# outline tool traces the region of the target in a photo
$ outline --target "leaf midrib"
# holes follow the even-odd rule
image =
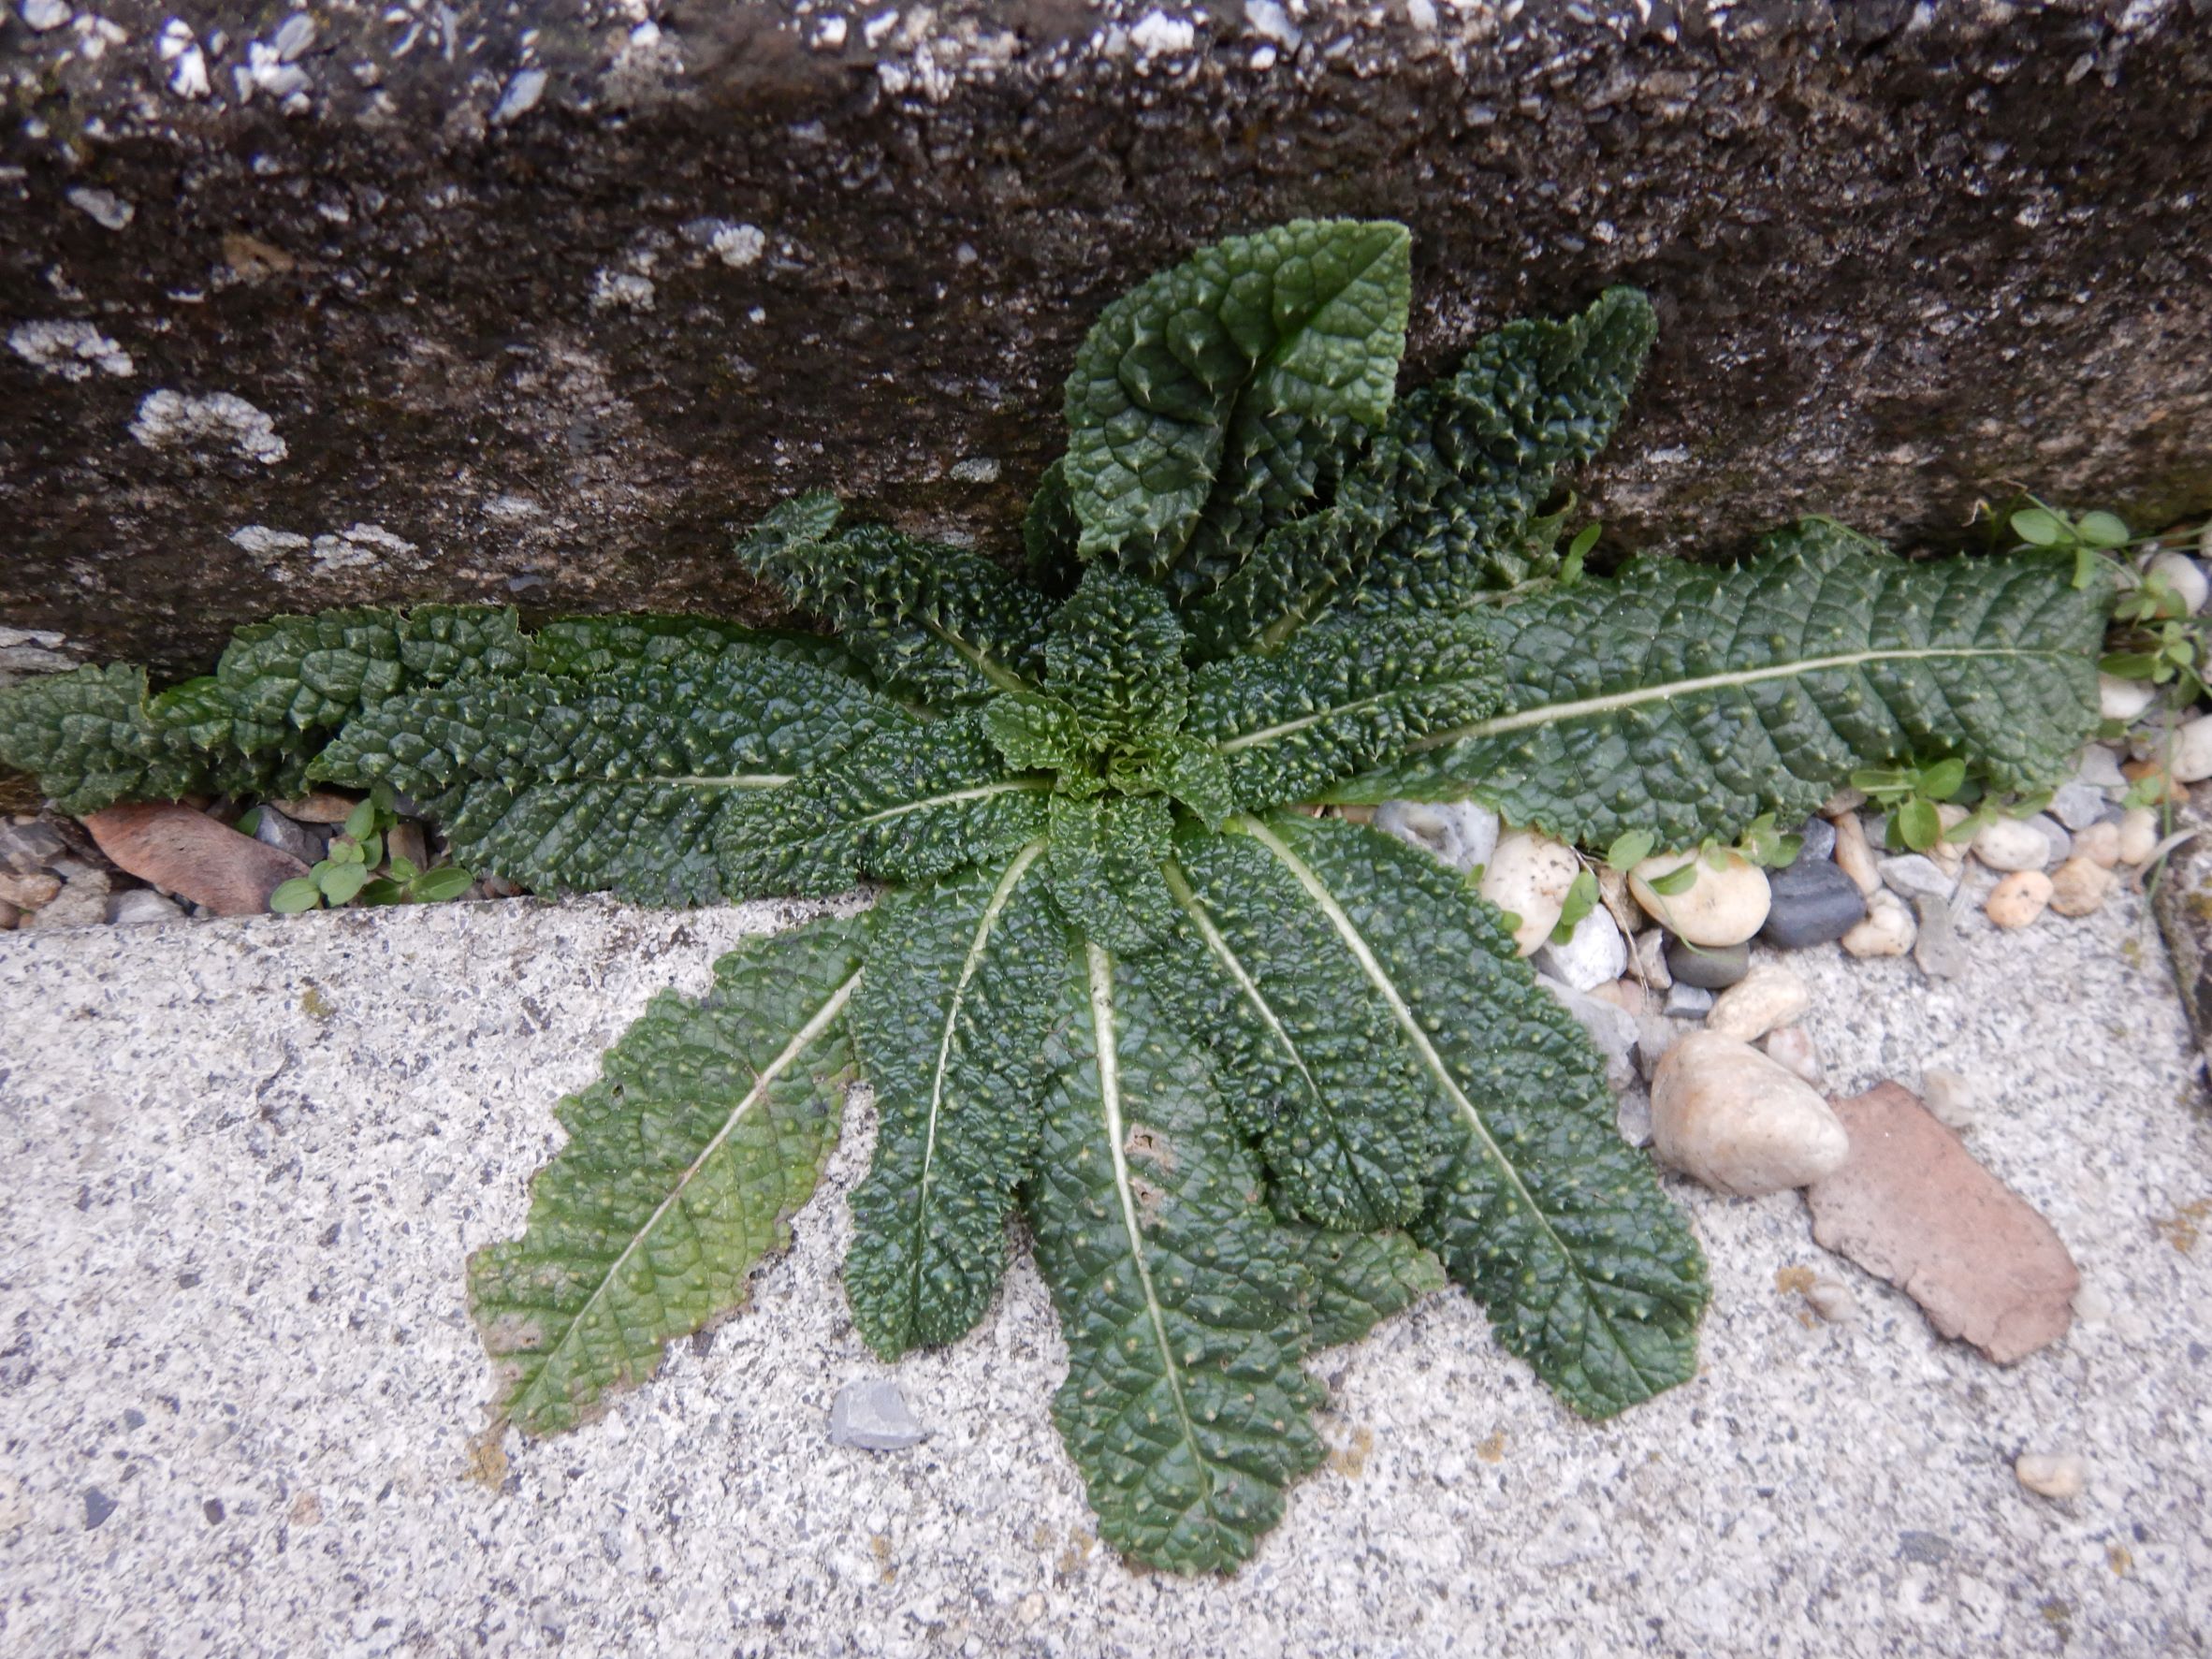
[[[671,1190],[633,1235],[570,1319],[560,1340],[541,1357],[529,1386],[507,1404],[510,1418],[517,1405],[532,1397],[553,1361],[566,1352],[589,1316],[614,1285],[618,1274],[689,1187],[705,1165],[725,1143],[739,1123],[765,1098],[768,1088],[792,1068],[836,1020],[860,982],[864,969],[857,968],[844,980],[771,1062],[762,1070],[722,1124],[676,1182]]]

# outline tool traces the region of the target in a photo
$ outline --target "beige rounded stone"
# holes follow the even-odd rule
[[[1803,979],[1790,968],[1775,963],[1762,963],[1753,967],[1742,980],[1720,993],[1706,1020],[1706,1029],[1750,1042],[1801,1017],[1811,1008],[1811,993]]]
[[[2050,909],[2061,915],[2071,917],[2087,916],[2101,908],[2110,891],[2114,879],[2111,870],[2086,857],[2076,856],[2060,865],[2051,877]]]
[[[2147,573],[2162,576],[2171,591],[2181,601],[2188,614],[2194,615],[2204,610],[2208,594],[2207,577],[2202,567],[2186,554],[2170,549],[2160,553],[2150,560]]]
[[[1868,915],[1846,933],[1841,942],[1844,951],[1855,957],[1868,958],[1902,956],[1913,949],[1917,938],[1917,923],[1901,897],[1883,887],[1868,895]]]
[[[2078,1455],[2071,1453],[2023,1454],[2015,1462],[2016,1477],[2023,1488],[2043,1497],[2061,1501],[2082,1497],[2087,1490],[2087,1465]]]
[[[2020,871],[2007,876],[1993,888],[1985,904],[1985,910],[1991,922],[2001,928],[2015,929],[2028,926],[2037,920],[2050,902],[2054,888],[2052,879],[2040,871]]]
[[[1923,1104],[1938,1120],[1955,1130],[1963,1130],[1973,1123],[1976,1107],[1975,1092],[1972,1081],[1962,1073],[1943,1068],[1928,1068],[1923,1070],[1921,1095]]]
[[[1707,1030],[1689,1033],[1674,1042],[1659,1062],[1651,1084],[1653,1143],[1664,1161],[1714,1189],[1742,1197],[1756,1197],[1807,1185],[1839,1170],[1849,1155],[1848,1134],[1820,1094],[1783,1066],[1737,1039]]]
[[[1998,819],[1983,826],[1974,837],[1971,846],[1975,858],[1991,869],[2005,873],[2045,868],[2051,859],[2051,843],[2040,830],[2022,819]]]
[[[1825,1073],[1812,1038],[1799,1026],[1792,1025],[1769,1032],[1761,1046],[1766,1054],[1816,1088],[1824,1086]]]
[[[1736,851],[1723,852],[1719,869],[1695,853],[1662,853],[1640,862],[1630,874],[1630,890],[1641,907],[1673,933],[1695,945],[1716,948],[1748,941],[1765,922],[1771,899],[1765,873]],[[1668,895],[1655,892],[1651,883],[1695,862],[1696,877],[1685,891]]]
[[[2073,845],[2075,855],[2087,858],[2108,871],[2120,861],[2121,833],[2119,823],[2103,821],[2091,824],[2073,837]]]
[[[2141,807],[2127,810],[2117,825],[2119,862],[2133,866],[2142,865],[2149,858],[2160,837],[2160,820],[2155,808]]]
[[[1492,852],[1479,885],[1480,895],[1519,919],[1513,933],[1519,953],[1525,958],[1543,945],[1560,920],[1568,893],[1581,866],[1574,851],[1563,843],[1533,832],[1518,831],[1502,837]]]
[[[2212,779],[2212,715],[2186,721],[2176,734],[2171,748],[2168,769],[2176,782],[2190,783]]]
[[[1863,894],[1870,896],[1884,889],[1875,855],[1867,838],[1862,822],[1855,813],[1846,813],[1834,820],[1837,836],[1832,860],[1854,880]]]

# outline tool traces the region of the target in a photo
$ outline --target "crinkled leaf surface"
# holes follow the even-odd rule
[[[1144,1563],[1182,1572],[1224,1571],[1243,1562],[1281,1516],[1287,1486],[1319,1463],[1323,1449],[1309,1417],[1322,1391],[1299,1367],[1312,1332],[1304,1307],[1310,1281],[1263,1203],[1261,1176],[1210,1085],[1203,1055],[1173,1027],[1109,953],[1095,944],[1079,947],[1061,1069],[1045,1099],[1042,1150],[1026,1206],[1069,1350],[1069,1375],[1054,1400],[1054,1419],[1083,1477],[1104,1538]]]
[[[1064,1016],[1066,925],[1045,896],[1041,842],[1031,842],[1002,866],[986,866],[888,895],[876,911],[866,977],[850,1013],[855,1049],[875,1095],[879,1128],[870,1172],[851,1195],[854,1233],[844,1277],[856,1325],[872,1349],[889,1359],[913,1346],[949,1343],[963,1334],[986,1312],[1004,1268],[1006,1216],[1035,1159],[1045,1071],[1042,1054],[1053,1022]]]
[[[1695,1375],[1696,1325],[1708,1294],[1703,1259],[1683,1214],[1662,1195],[1647,1158],[1619,1137],[1600,1061],[1569,1014],[1535,982],[1497,912],[1437,862],[1381,834],[1340,822],[1281,816],[1236,822],[1292,880],[1337,939],[1333,955],[1305,968],[1315,978],[1334,968],[1341,1004],[1379,1006],[1397,1026],[1397,1048],[1421,1074],[1447,1127],[1446,1158],[1414,1232],[1485,1305],[1502,1344],[1529,1361],[1567,1404],[1587,1416],[1607,1417]]]
[[[1047,689],[1076,714],[1085,726],[1103,735],[1126,737],[1155,730],[1172,731],[1181,725],[1188,704],[1189,676],[1182,658],[1184,632],[1158,588],[1107,568],[1095,567],[1086,573],[1079,589],[1054,615],[1044,650]]]
[[[410,611],[343,609],[272,619],[240,629],[219,662],[214,678],[240,717],[305,729],[337,725],[359,709],[414,686],[439,685],[472,674],[499,675],[519,670],[526,661],[517,613],[512,608],[425,605]]]
[[[470,1309],[500,1374],[494,1408],[530,1434],[559,1433],[597,1413],[611,1391],[640,1382],[657,1368],[664,1345],[742,1303],[748,1275],[764,1256],[788,1243],[788,1218],[810,1197],[837,1130],[842,1084],[851,1065],[842,1018],[859,982],[864,922],[826,919],[742,946],[717,964],[715,989],[696,1004],[664,992],[606,1056],[601,1079],[558,1109],[570,1141],[535,1180],[523,1236],[479,1250],[469,1265]]]
[[[716,856],[718,837],[739,802],[776,789],[878,733],[923,731],[917,719],[846,676],[793,657],[732,644],[714,656],[696,651],[573,680],[536,674],[467,679],[388,700],[352,720],[316,760],[315,777],[358,787],[385,781],[422,800],[444,825],[460,864],[542,890],[610,890],[638,902],[690,903],[749,895],[760,888]]]
[[[1173,825],[1171,810],[1162,796],[1113,796],[1086,801],[1057,793],[1051,799],[1045,872],[1055,904],[1084,936],[1131,954],[1147,949],[1174,924],[1174,908],[1159,869],[1169,852]]]
[[[677,614],[629,613],[557,618],[535,629],[525,640],[529,669],[556,677],[587,677],[626,667],[669,662],[692,654],[714,656],[735,644],[753,652],[801,662],[819,668],[858,677],[864,672],[835,640],[821,636],[751,629],[710,618]]]
[[[712,830],[715,857],[727,891],[747,895],[786,893],[819,895],[843,891],[863,876],[914,881],[981,861],[1037,837],[1046,828],[1049,778],[1011,774],[980,710],[946,720],[887,732],[861,743],[787,786],[736,799]]]
[[[1273,657],[1240,657],[1209,665],[1198,675],[1187,733],[1212,746],[1227,764],[1230,790],[1239,805],[1248,809],[1310,798],[1338,779],[1369,770],[1404,752],[1408,744],[1427,733],[1470,722],[1498,706],[1503,694],[1498,649],[1485,619],[1473,617],[1424,617],[1361,623],[1307,633]]]
[[[124,799],[167,799],[207,788],[218,769],[198,732],[165,729],[147,713],[147,674],[136,664],[115,663],[45,676],[0,691],[0,764],[36,776],[42,791],[65,812],[86,813]],[[217,726],[226,741],[229,721],[218,718]]]
[[[1841,527],[1816,520],[1772,539],[1765,555],[1741,569],[1715,570],[1670,560],[1638,560],[1615,581],[1593,581],[1525,601],[1500,613],[1508,700],[1500,714],[1418,739],[1406,758],[1335,789],[1333,798],[1367,801],[1479,795],[1513,821],[1595,847],[1639,828],[1676,847],[1734,837],[1762,812],[1798,817],[1817,807],[1858,767],[1962,755],[1998,790],[2031,792],[2065,776],[2098,721],[2095,674],[2108,600],[2101,589],[2074,589],[2069,560],[2053,554],[1908,563]]]
[[[1450,1283],[1433,1254],[1402,1231],[1359,1232],[1328,1230],[1290,1223],[1281,1230],[1296,1240],[1300,1259],[1312,1279],[1308,1306],[1313,1326],[1312,1346],[1317,1349],[1360,1340],[1381,1321]]]
[[[1409,238],[1403,226],[1386,222],[1299,221],[1253,235],[1227,239],[1153,278],[1105,310],[1079,350],[1065,399],[1070,441],[1063,470],[1085,560],[1106,559],[1138,575],[1159,579],[1181,564],[1199,573],[1232,559],[1253,529],[1314,496],[1318,468],[1352,426],[1380,427],[1389,409],[1404,342],[1409,290]]]

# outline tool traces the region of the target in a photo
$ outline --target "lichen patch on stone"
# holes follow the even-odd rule
[[[43,371],[74,382],[85,380],[96,371],[125,378],[136,372],[131,355],[88,322],[69,320],[49,320],[22,323],[9,330],[8,343],[13,352]]]
[[[147,394],[129,428],[132,437],[148,449],[192,448],[226,445],[240,457],[269,466],[284,460],[289,452],[285,441],[276,433],[271,416],[233,393],[218,392],[196,398],[165,388]]]

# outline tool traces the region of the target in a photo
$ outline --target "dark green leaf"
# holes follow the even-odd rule
[[[1053,618],[1044,649],[1046,689],[1072,709],[1089,731],[1125,740],[1154,732],[1172,732],[1183,723],[1189,697],[1189,675],[1183,660],[1184,632],[1158,589],[1108,568],[1092,567],[1076,592]]]
[[[1069,1375],[1054,1399],[1054,1419],[1084,1478],[1103,1538],[1136,1560],[1178,1572],[1225,1571],[1244,1561],[1281,1515],[1286,1488],[1321,1462],[1323,1448],[1309,1417],[1323,1392],[1298,1364],[1310,1340],[1305,1272],[1263,1203],[1260,1175],[1208,1083],[1204,1055],[1167,1020],[1109,952],[1087,945],[1063,1002],[1070,1017],[1056,1049],[1059,1074],[1045,1097],[1042,1150],[1025,1204],[1069,1351]]]
[[[788,1219],[808,1199],[837,1131],[842,1081],[851,1065],[841,1016],[859,982],[864,922],[822,919],[788,933],[748,941],[717,964],[715,989],[696,1004],[662,992],[605,1057],[601,1079],[557,1108],[569,1141],[535,1180],[524,1235],[477,1252],[469,1264],[470,1311],[499,1372],[494,1410],[531,1435],[560,1433],[599,1413],[608,1392],[640,1382],[658,1366],[663,1345],[741,1305],[753,1266],[788,1242]]]
[[[1043,846],[1031,842],[1008,862],[892,895],[877,910],[866,979],[851,1012],[855,1049],[875,1092],[879,1126],[871,1172],[851,1194],[854,1233],[844,1273],[856,1327],[873,1350],[890,1360],[914,1345],[949,1343],[966,1332],[985,1312],[1000,1278],[1006,1248],[1003,1225],[1017,1187],[1032,1169],[1040,1129],[1039,1101],[1046,1079],[1041,1054],[1052,1022],[1064,1013],[1066,926],[1046,898],[1038,865]]]
[[[1170,851],[1172,815],[1163,797],[1110,795],[1100,800],[1077,800],[1062,794],[1051,798],[1045,872],[1055,902],[1083,934],[1123,953],[1142,952],[1175,924],[1175,909],[1159,869]]]
[[[1292,1224],[1283,1229],[1300,1241],[1300,1259],[1315,1281],[1309,1306],[1313,1326],[1312,1346],[1317,1349],[1357,1341],[1380,1322],[1425,1296],[1447,1288],[1449,1279],[1433,1254],[1403,1232],[1348,1232]]]

